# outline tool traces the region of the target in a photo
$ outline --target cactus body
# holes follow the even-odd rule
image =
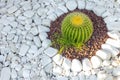
[[[84,43],[89,40],[93,32],[93,26],[92,22],[87,15],[84,14],[80,12],[74,12],[69,14],[63,19],[62,23],[61,32],[62,32],[62,36],[68,41],[72,43]]]

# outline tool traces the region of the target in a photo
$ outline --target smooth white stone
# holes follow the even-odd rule
[[[58,75],[57,80],[68,80],[68,78],[63,76],[59,76]]]
[[[37,3],[33,6],[33,10],[37,10],[40,6],[40,5],[41,4]]]
[[[42,15],[47,13],[48,10],[44,8],[40,8],[37,10],[37,14],[40,16],[42,16]]]
[[[113,77],[114,76],[108,75],[106,79],[104,80],[114,80]]]
[[[32,8],[30,3],[26,4],[21,7],[26,11],[26,10],[30,10]]]
[[[95,75],[90,75],[89,80],[97,80],[97,76]]]
[[[83,0],[77,0],[78,8],[80,9],[84,9],[85,7],[85,1]]]
[[[34,36],[32,35],[34,34],[28,33],[26,36],[27,41],[28,40],[32,40]]]
[[[117,60],[113,60],[112,63],[112,65],[116,67],[117,66],[119,66],[119,61]]]
[[[112,32],[107,32],[108,36],[114,39],[119,40],[120,38],[120,33],[117,31],[110,31]]]
[[[52,22],[48,19],[43,19],[41,23],[43,26],[47,26],[50,27],[50,22]]]
[[[17,22],[10,22],[10,25],[14,28],[16,28],[18,24]]]
[[[108,38],[106,42],[108,44],[117,48],[120,48],[120,40],[116,40]]]
[[[32,27],[30,31],[33,35],[37,35],[38,34],[38,30],[37,27],[33,27],[33,29]]]
[[[82,69],[82,65],[80,61],[76,59],[73,59],[72,61],[71,70],[75,72],[80,72]]]
[[[96,53],[96,55],[100,57],[101,59],[105,60],[109,60],[111,57],[111,53],[107,51],[103,50],[98,50]]]
[[[55,12],[55,13],[58,17],[62,15],[63,14],[65,13],[60,9],[56,9]]]
[[[107,12],[104,12],[101,16],[104,18],[112,15],[111,14],[109,11],[105,11]]]
[[[46,48],[50,46],[51,45],[51,41],[49,39],[45,39],[42,43],[42,47]]]
[[[102,50],[103,49],[107,50],[112,53],[112,57],[114,57],[118,55],[120,51],[116,48],[111,46],[112,45],[106,44],[102,44],[101,48],[102,46]]]
[[[23,70],[23,77],[25,78],[29,78],[30,76],[30,70],[24,69]]]
[[[78,74],[80,80],[86,80],[86,77],[83,71]]]
[[[20,15],[21,11],[22,10],[17,10],[14,15],[16,16],[16,17]]]
[[[6,20],[13,21],[15,20],[15,17],[11,16],[6,18],[8,19]]]
[[[69,12],[68,11],[68,9],[63,5],[57,7],[60,9],[65,13]]]
[[[53,61],[58,65],[60,66],[61,65],[63,61],[63,57],[59,54],[58,54],[53,57]]]
[[[84,58],[82,61],[83,69],[84,71],[88,71],[92,69],[92,65],[88,58]]]
[[[13,34],[9,34],[8,33],[7,38],[8,41],[13,39],[15,35]]]
[[[107,10],[105,8],[100,6],[97,6],[93,8],[93,11],[99,16],[100,16]]]
[[[48,64],[44,69],[45,71],[49,73],[52,72],[53,67],[52,63]]]
[[[71,80],[79,80],[79,77],[75,76],[71,77]]]
[[[44,32],[49,32],[50,30],[48,27],[40,25],[39,27],[38,25],[38,31],[43,33]]]
[[[34,12],[30,10],[26,11],[22,14],[25,16],[29,18],[31,18],[34,14]]]
[[[9,31],[10,33],[11,27],[12,26],[5,26],[3,29],[3,31],[8,33]]]
[[[69,70],[71,67],[71,61],[68,59],[64,58],[62,65],[62,66],[65,70]]]
[[[46,32],[41,32],[40,31],[39,36],[42,42],[43,41],[46,39],[47,39],[48,36]]]
[[[63,69],[62,75],[69,76],[70,76],[70,70],[67,70]]]
[[[29,46],[25,44],[22,44],[21,48],[20,49],[19,55],[24,56],[27,52],[29,48]]]
[[[44,54],[43,56],[42,54],[41,63],[43,67],[44,67],[50,63],[52,61],[51,58]]]
[[[61,74],[62,72],[62,68],[58,66],[55,66],[53,69],[53,73],[56,74]]]
[[[0,56],[0,62],[4,62],[5,60],[5,56],[1,55]]]
[[[99,57],[95,56],[94,55],[91,59],[91,61],[93,68],[97,68],[101,66],[102,61]]]
[[[10,7],[8,10],[7,10],[9,14],[14,13],[18,8],[15,6]]]
[[[37,47],[41,47],[41,42],[39,37],[37,36],[33,38],[33,40],[35,44]]]
[[[87,10],[92,10],[93,8],[96,7],[95,3],[94,2],[90,2],[88,1],[86,2],[86,6],[85,9],[87,9]],[[83,6],[83,9],[84,9],[84,6]],[[82,3],[81,3],[82,4]],[[84,5],[85,5],[85,4]],[[81,6],[81,5],[80,5]]]
[[[77,4],[75,0],[71,0],[66,3],[66,7],[71,11],[77,8]]]
[[[110,65],[110,61],[108,60],[104,60],[102,64],[105,66],[109,66]]]
[[[16,65],[15,69],[16,71],[20,71],[22,68],[23,67],[19,64],[20,65]]]
[[[120,80],[120,76],[118,76],[113,79],[117,80]]]
[[[114,77],[115,76],[120,76],[120,67],[119,66],[115,68],[114,68],[112,73]]]
[[[111,21],[113,23],[117,22],[115,21],[118,20],[116,16],[111,15],[109,16],[104,18],[104,21],[109,24],[111,24]],[[109,29],[109,26],[106,27]],[[113,25],[112,24],[112,26],[113,26]]]
[[[53,21],[55,21],[57,17],[54,13],[53,14],[49,14],[47,18]]]
[[[28,52],[31,53],[36,53],[38,49],[37,46],[33,45],[32,44]]]
[[[48,48],[43,52],[50,57],[53,57],[56,53],[57,55],[58,50],[54,48],[50,47]]]
[[[107,78],[108,77],[108,73],[107,75],[104,71],[101,71],[97,73],[97,80],[103,80]]]
[[[4,67],[3,69],[2,67],[1,73],[0,80],[10,80],[10,76],[11,72],[9,67]]]
[[[11,73],[11,77],[14,79],[15,78],[17,78],[17,74],[16,70],[12,69]]]

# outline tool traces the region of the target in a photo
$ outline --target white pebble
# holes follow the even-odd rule
[[[31,8],[31,7],[30,3],[28,3],[22,6],[22,7],[26,12],[26,10],[30,10]]]
[[[100,6],[97,6],[93,8],[94,13],[95,13],[99,16],[100,16],[107,10],[105,8]]]
[[[45,39],[42,43],[42,47],[46,48],[50,46],[51,45],[51,41],[49,39]]]
[[[77,0],[78,8],[80,9],[84,9],[85,7],[85,1],[83,0]]]
[[[110,61],[108,60],[104,60],[102,64],[105,66],[109,66],[110,65]]]
[[[66,7],[71,11],[77,8],[77,4],[75,0],[71,0],[66,3]]]
[[[12,26],[5,26],[3,29],[3,31],[8,33],[9,31],[10,33],[11,27]]]
[[[56,53],[57,55],[58,50],[54,48],[50,47],[48,48],[43,52],[50,57],[53,57]]]
[[[11,76],[10,68],[8,67],[4,67],[3,69],[2,67],[1,73],[0,80],[10,80],[10,74]]]
[[[84,71],[88,71],[92,69],[92,65],[88,58],[84,58],[82,61],[83,69]]]
[[[57,7],[60,9],[65,13],[69,12],[68,11],[66,7],[62,5]]]
[[[41,32],[40,31],[39,36],[42,42],[43,41],[46,39],[47,39],[48,36],[46,32]]]
[[[101,66],[102,61],[99,57],[95,56],[94,55],[91,59],[91,61],[93,68],[97,68]]]
[[[34,14],[34,12],[30,10],[26,11],[22,14],[25,14],[23,15],[29,18],[31,18]]]
[[[29,46],[25,44],[22,44],[21,48],[20,49],[19,55],[24,56],[27,52],[29,48]]]
[[[10,7],[8,10],[7,10],[9,14],[14,13],[18,8],[15,6]]]
[[[51,58],[44,54],[45,55],[42,55],[41,63],[43,67],[44,67],[50,63],[52,61]]]
[[[83,71],[78,74],[80,75],[78,75],[80,80],[86,80],[86,77]]]
[[[72,61],[71,70],[75,72],[80,72],[82,69],[82,65],[80,61],[76,59],[73,59]]]
[[[107,75],[104,71],[101,71],[97,73],[97,80],[103,80],[107,78],[108,77],[108,73]]]
[[[62,65],[63,66],[65,70],[69,70],[71,66],[71,61],[69,59],[65,58],[64,59]]]
[[[63,61],[63,57],[59,54],[58,54],[53,57],[53,61],[58,65],[61,66],[61,65]]]
[[[108,38],[106,42],[108,44],[117,48],[120,48],[120,40],[116,40]]]
[[[112,74],[115,76],[120,76],[120,67],[119,66],[115,68],[114,67]]]
[[[48,19],[43,19],[41,23],[41,24],[45,26],[50,27],[50,22],[52,22]]]
[[[111,56],[111,53],[107,51],[103,50],[98,50],[96,53],[96,55],[100,57],[101,59],[105,60],[109,60]]]
[[[29,74],[30,76],[30,71],[26,69],[23,69],[23,77],[25,78],[29,78],[30,77]]]
[[[57,76],[57,80],[68,80],[68,78],[63,76]]]
[[[44,32],[49,32],[50,30],[48,27],[40,25],[39,27],[38,25],[38,31],[43,33]]]
[[[34,28],[31,28],[30,32],[34,35],[37,35],[38,33],[38,29],[36,27],[32,27]]]
[[[53,73],[56,74],[61,74],[62,72],[62,68],[58,66],[55,66],[53,69]]]
[[[37,47],[41,47],[41,42],[39,37],[37,36],[33,38],[33,40],[35,44]]]
[[[11,73],[11,77],[14,79],[15,78],[17,78],[17,74],[16,70],[12,69]]]
[[[107,32],[108,36],[109,36],[114,39],[119,40],[120,38],[120,33],[116,31],[110,31],[112,32]]]
[[[87,1],[86,3],[86,7],[84,7],[88,10],[92,10],[95,6],[96,7],[94,2],[91,2]],[[81,4],[82,4],[82,3],[81,2]],[[80,6],[81,6],[81,5],[80,4]]]
[[[30,49],[27,51],[30,53],[36,53],[38,49],[37,46],[33,45],[31,45]]]

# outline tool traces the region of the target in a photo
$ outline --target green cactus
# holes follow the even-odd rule
[[[81,44],[83,44],[89,40],[93,32],[93,26],[92,22],[89,18],[88,16],[83,13],[79,12],[74,12],[69,14],[63,19],[61,27],[61,30],[63,38],[67,40],[69,43],[74,44],[76,45],[74,46]]]

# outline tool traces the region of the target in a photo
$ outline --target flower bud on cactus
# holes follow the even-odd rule
[[[83,13],[79,12],[75,12],[68,14],[64,19],[62,22],[61,33],[62,31],[62,36],[68,41],[72,43],[76,43],[74,44],[79,43],[84,44],[85,42],[89,40],[93,32],[93,26],[92,22],[89,18],[88,16]]]

